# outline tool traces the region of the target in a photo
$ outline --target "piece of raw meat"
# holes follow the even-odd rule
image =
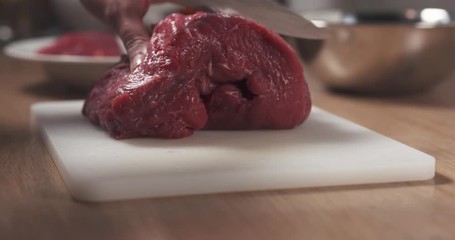
[[[118,139],[149,136],[167,138],[179,138],[191,135],[196,129],[220,129],[225,130],[254,129],[290,129],[302,123],[310,113],[311,101],[301,64],[295,52],[284,40],[261,25],[241,17],[199,12],[193,15],[172,14],[154,27],[146,58],[132,73],[127,62],[120,63],[95,83],[84,104],[83,113],[94,123],[108,130],[113,137]]]
[[[38,50],[38,53],[44,54],[57,55],[67,55],[90,56],[120,56],[121,52],[119,47],[115,36],[109,33],[104,32],[92,31],[83,31],[79,32],[72,32],[66,33],[56,38],[56,40],[49,45],[45,47]]]

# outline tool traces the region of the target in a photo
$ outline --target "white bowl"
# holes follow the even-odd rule
[[[115,64],[120,61],[120,56],[90,56],[56,55],[39,54],[38,50],[51,44],[57,37],[44,37],[42,38],[38,38],[22,40],[11,43],[4,48],[4,53],[10,57],[26,61],[37,62],[41,64],[49,79],[55,81],[62,81],[75,86],[84,87],[91,86],[104,72]]]

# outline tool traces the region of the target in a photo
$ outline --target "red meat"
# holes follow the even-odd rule
[[[38,50],[38,53],[44,54],[61,55],[69,55],[92,56],[120,56],[121,52],[116,40],[115,36],[109,33],[101,32],[71,32],[63,35],[57,38],[51,45]]]
[[[131,73],[127,63],[121,63],[111,70],[95,84],[84,104],[83,113],[94,123],[108,130],[113,137],[118,139],[149,136],[167,138],[179,138],[191,135],[196,129],[290,129],[302,123],[310,113],[311,105],[310,96],[299,59],[291,47],[281,38],[264,27],[242,17],[203,13],[198,13],[188,16],[177,14],[172,14],[155,26],[144,62]]]

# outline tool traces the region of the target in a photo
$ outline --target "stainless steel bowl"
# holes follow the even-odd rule
[[[330,38],[323,40],[297,40],[297,45],[305,65],[307,73],[312,77],[323,82],[329,88],[341,91],[372,94],[392,94],[413,93],[431,88],[453,75],[455,68],[455,25],[448,11],[440,9],[425,9],[421,10],[408,10],[400,12],[369,12],[355,13],[325,12],[325,15],[320,13],[315,16],[305,16],[321,26],[326,27],[330,33]]]

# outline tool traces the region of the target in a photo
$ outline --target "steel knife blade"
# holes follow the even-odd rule
[[[320,39],[328,37],[326,30],[325,29],[316,27],[312,22],[308,20],[284,6],[278,4],[269,0],[173,0],[173,2],[184,6],[195,8],[206,7],[221,12],[231,14],[237,14],[247,18],[249,18],[267,27],[273,31],[283,35],[300,38],[311,39]]]

